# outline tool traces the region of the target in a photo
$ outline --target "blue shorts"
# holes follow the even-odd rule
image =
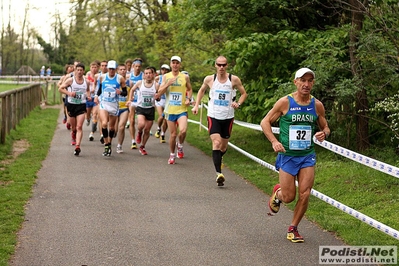
[[[166,114],[166,116],[165,116],[167,120],[173,122],[177,122],[180,117],[184,116],[188,117],[188,113],[186,112],[184,112],[180,114]]]
[[[96,106],[96,102],[95,104],[94,99],[90,100],[92,101],[86,101],[86,108],[91,108],[95,106]]]
[[[281,168],[284,171],[288,173],[293,176],[296,176],[302,168],[310,167],[315,166],[316,162],[316,154],[314,153],[304,156],[290,156],[282,154],[279,153],[276,160],[275,166],[277,171]]]
[[[118,116],[117,114],[118,117],[123,113],[127,111],[129,111],[129,109],[127,108],[123,108],[125,109],[119,109],[118,112]]]

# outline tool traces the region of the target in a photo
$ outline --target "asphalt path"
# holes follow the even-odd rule
[[[33,195],[26,207],[25,221],[18,235],[18,244],[10,265],[24,266],[117,265],[279,265],[318,265],[320,245],[344,245],[342,241],[304,218],[298,229],[305,239],[305,243],[292,243],[286,239],[286,232],[293,213],[283,206],[277,215],[269,216],[267,203],[270,197],[227,168],[223,169],[226,180],[224,187],[217,187],[212,159],[188,143],[184,145],[185,159],[176,159],[176,165],[167,165],[169,153],[168,143],[162,144],[152,135],[145,147],[149,155],[143,156],[137,150],[130,150],[130,137],[127,129],[122,154],[116,154],[116,140],[113,141],[113,152],[111,157],[102,157],[103,148],[96,133],[94,142],[87,141],[90,129],[85,124],[80,156],[73,156],[74,147],[70,145],[70,134],[62,123],[62,116],[60,112],[58,127],[55,132],[48,155],[44,162],[33,190]]]

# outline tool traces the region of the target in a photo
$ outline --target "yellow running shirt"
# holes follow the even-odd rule
[[[126,86],[127,90],[127,96],[120,96],[119,94],[119,109],[126,109],[130,106],[127,106],[127,102],[130,91],[131,88],[128,86]]]
[[[166,99],[165,108],[164,112],[168,114],[180,114],[188,111],[186,104],[185,106],[186,96],[186,75],[180,72],[179,73],[175,82],[169,86],[166,92]],[[164,75],[163,79],[167,82],[174,77],[172,72],[171,72]]]

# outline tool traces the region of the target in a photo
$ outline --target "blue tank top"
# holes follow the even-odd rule
[[[164,75],[160,75],[159,78],[159,85],[161,85],[163,76]],[[161,95],[160,99],[166,99],[166,94],[165,93]]]
[[[117,74],[112,78],[110,78],[106,73],[105,78],[102,82],[102,86],[101,101],[108,102],[118,102],[120,96],[116,93],[116,89],[120,89],[120,84],[118,80],[118,74]]]
[[[138,81],[143,79],[143,72],[140,72],[140,74],[136,76],[135,76],[132,71],[132,73],[130,75],[129,79],[132,84],[131,87],[132,88]],[[137,93],[139,89],[138,87],[134,92],[134,97],[133,102],[136,103],[138,98],[137,95]]]

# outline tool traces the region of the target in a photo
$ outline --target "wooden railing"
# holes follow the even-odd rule
[[[4,144],[6,140],[6,137],[12,129],[16,129],[16,127],[22,119],[26,117],[33,109],[41,105],[51,104],[52,105],[61,103],[61,96],[57,89],[55,80],[43,83],[37,83],[24,87],[10,90],[0,93],[0,108],[1,112],[0,119],[1,128],[0,135],[0,144]]]

